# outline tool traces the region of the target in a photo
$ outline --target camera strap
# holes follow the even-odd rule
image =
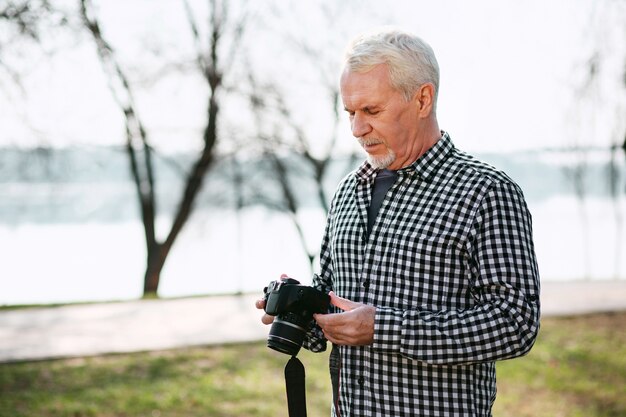
[[[285,367],[285,379],[288,405],[289,417],[307,417],[306,408],[305,381],[305,369],[301,361],[294,356],[292,356]]]

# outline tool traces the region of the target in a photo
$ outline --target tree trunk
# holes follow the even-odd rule
[[[144,278],[144,284],[143,297],[149,297],[156,296],[160,282],[160,275],[164,266],[169,252],[169,248],[162,244],[156,244],[154,248],[148,253],[146,270]]]

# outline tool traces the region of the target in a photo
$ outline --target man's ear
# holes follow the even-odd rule
[[[434,103],[435,97],[435,91],[433,83],[425,83],[420,86],[414,97],[417,106],[418,114],[420,118],[426,118],[430,116],[433,110]]]

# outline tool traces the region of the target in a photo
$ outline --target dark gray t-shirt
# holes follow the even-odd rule
[[[383,169],[377,174],[372,192],[371,204],[368,209],[368,223],[367,231],[369,235],[374,223],[377,215],[387,192],[395,182],[398,176],[397,172],[387,169]]]

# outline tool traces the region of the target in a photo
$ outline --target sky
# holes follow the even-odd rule
[[[559,0],[547,1],[480,0],[468,2],[463,0],[374,2],[290,1],[269,0],[248,2],[256,8],[243,47],[261,73],[275,75],[279,86],[286,92],[298,121],[312,137],[328,137],[321,127],[328,125],[328,108],[317,75],[323,67],[339,73],[338,62],[345,44],[356,34],[380,25],[394,25],[418,34],[434,48],[442,73],[437,117],[441,128],[450,132],[457,146],[467,150],[500,152],[581,144],[606,146],[625,125],[619,115],[626,107],[626,89],[619,85],[626,55],[624,9],[610,10],[611,0]],[[27,49],[18,61],[22,72],[24,92],[11,85],[5,74],[1,74],[0,107],[0,145],[121,145],[124,139],[121,113],[113,101],[90,39],[86,34],[60,43],[71,48],[55,48],[55,54],[43,56],[38,48]],[[199,77],[171,75],[156,83],[155,68],[160,65],[152,50],[171,55],[188,53],[192,44],[180,2],[169,0],[101,1],[98,10],[104,32],[138,85],[137,104],[156,145],[169,150],[196,148],[204,117],[206,89]],[[600,82],[583,91],[585,62],[595,49],[601,58]],[[301,40],[323,55],[318,64],[302,59],[287,40]],[[235,130],[245,117],[233,106],[224,125]],[[355,146],[345,119],[340,127],[340,137],[348,147]],[[201,20],[203,0],[191,2]],[[328,7],[334,17],[329,19],[321,12]]]

